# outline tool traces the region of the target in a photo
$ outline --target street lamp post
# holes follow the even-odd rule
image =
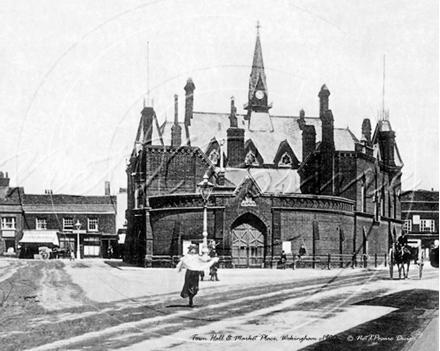
[[[81,259],[80,252],[80,232],[81,224],[78,219],[77,221],[74,225],[75,229],[76,227],[77,239],[77,259]]]
[[[202,257],[203,260],[208,261],[209,259],[209,252],[207,239],[208,235],[207,226],[207,206],[209,197],[215,185],[209,182],[207,174],[205,174],[202,181],[197,186],[200,190],[201,195],[204,201],[203,224],[203,230]]]

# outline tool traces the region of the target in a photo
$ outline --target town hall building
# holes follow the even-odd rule
[[[229,112],[223,113],[198,112],[193,110],[196,84],[190,77],[185,84],[185,114],[183,122],[178,119],[178,96],[174,95],[175,109],[174,120],[160,124],[153,107],[145,107],[142,111],[134,148],[127,167],[127,234],[125,244],[125,261],[150,267],[158,257],[177,257],[186,253],[185,248],[190,244],[202,244],[204,201],[197,186],[206,175],[214,188],[207,202],[207,225],[208,239],[216,242],[216,254],[231,261],[234,267],[271,267],[283,251],[293,257],[304,244],[308,255],[376,255],[383,260],[392,242],[401,232],[402,223],[400,198],[402,162],[388,115],[384,113],[373,130],[369,118],[359,123],[359,139],[349,128],[338,128],[334,126],[336,118],[330,108],[330,89],[325,84],[317,88],[318,115],[308,115],[302,109],[297,115],[285,116],[272,115],[259,32],[256,41],[249,82],[248,98],[244,105],[244,113],[239,113],[235,99],[231,98]]]

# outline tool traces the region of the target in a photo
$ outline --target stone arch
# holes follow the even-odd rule
[[[261,213],[258,209],[249,207],[245,209],[237,209],[235,216],[234,216],[229,220],[227,224],[227,228],[232,228],[234,223],[241,217],[250,214],[254,216],[263,223],[266,228],[266,230],[270,230],[271,226],[269,220],[264,216]]]

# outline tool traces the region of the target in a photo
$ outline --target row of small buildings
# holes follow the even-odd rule
[[[102,196],[85,196],[54,194],[49,189],[43,194],[26,194],[23,187],[10,187],[10,180],[7,173],[0,172],[0,214],[1,220],[0,255],[24,258],[32,258],[39,253],[39,247],[59,248],[61,252],[68,253],[73,251],[76,255],[79,244],[81,257],[108,257],[112,250],[114,256],[121,256],[122,252],[121,244],[124,240],[123,227],[118,232],[117,225],[117,197],[110,195],[110,188],[107,182],[106,187],[106,194]]]

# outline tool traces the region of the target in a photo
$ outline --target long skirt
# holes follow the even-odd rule
[[[182,298],[193,297],[196,295],[199,289],[199,271],[194,271],[187,269],[186,272],[184,285],[180,295],[181,295]]]

